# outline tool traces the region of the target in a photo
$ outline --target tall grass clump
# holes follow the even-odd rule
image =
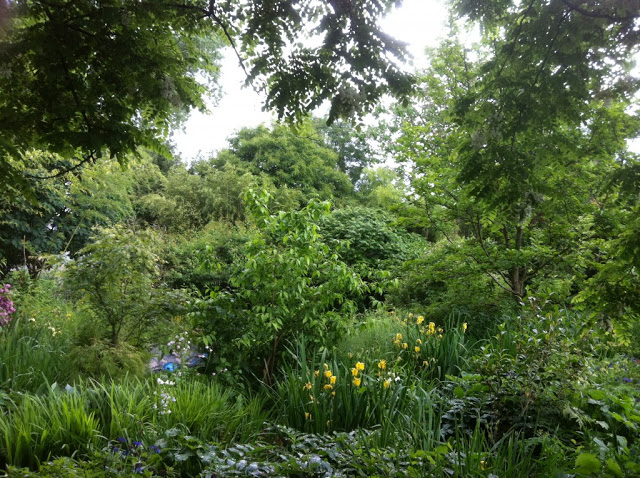
[[[346,361],[354,357],[358,357],[361,359],[379,360],[384,358],[388,360],[394,357],[396,352],[392,341],[397,331],[398,325],[398,320],[395,311],[375,310],[364,315],[361,321],[348,329],[347,333],[339,342],[336,347],[335,353],[336,359]]]
[[[176,385],[174,389],[170,391],[173,401],[169,404],[171,413],[157,414],[154,420],[157,427],[164,430],[176,427],[186,427],[189,434],[211,442],[221,443],[244,442],[255,436],[262,428],[264,422],[268,419],[268,415],[265,411],[265,403],[264,398],[256,397],[246,397],[239,393],[218,383],[192,379],[182,381]]]
[[[504,436],[499,441],[493,441],[484,429],[478,424],[471,435],[459,434],[452,440],[435,447],[426,453],[429,458],[430,465],[429,476],[466,478],[471,477],[491,477],[528,478],[532,476],[553,476],[557,465],[554,461],[547,463],[539,463],[534,456],[536,450],[542,448],[543,440],[537,440],[525,439],[517,433],[512,432]]]
[[[37,468],[41,462],[57,456],[70,456],[77,452],[86,453],[99,441],[99,423],[95,415],[87,410],[85,397],[79,394],[67,393],[63,391],[53,391],[47,394],[38,396],[30,395],[18,396],[6,406],[8,413],[0,414],[0,464],[3,468],[7,464]]]
[[[57,330],[34,321],[27,320],[23,317],[19,317],[6,328],[0,330],[0,389],[33,392],[39,389],[43,384],[69,381],[73,371],[69,368],[67,359],[68,343],[64,337],[58,336]]]
[[[0,415],[0,465],[25,466],[34,469],[52,457],[69,456],[79,453],[83,455],[104,447],[110,442],[127,441],[152,445],[170,429],[179,429],[181,434],[206,443],[227,444],[247,442],[256,437],[269,417],[263,398],[240,395],[220,385],[190,377],[174,383],[170,392],[173,399],[166,410],[158,405],[158,392],[163,390],[156,378],[143,381],[133,378],[107,384],[88,380],[81,380],[64,389],[56,385],[49,386],[38,395],[14,394]]]
[[[274,386],[273,393],[277,414],[284,425],[303,431],[317,433],[326,433],[334,431],[346,431],[383,425],[396,428],[406,416],[417,416],[433,406],[429,399],[430,395],[421,382],[408,380],[389,368],[385,359],[373,361],[355,358],[346,363],[336,359],[330,360],[326,351],[320,354],[308,353],[303,338],[296,343],[296,351],[292,360],[283,367],[281,377]]]
[[[424,316],[411,313],[378,312],[372,314],[337,346],[336,355],[339,359],[346,360],[355,357],[371,360],[384,360],[395,369],[403,368],[403,373],[414,374],[424,380],[444,380],[447,375],[456,375],[464,368],[474,346],[469,339],[467,331],[468,325],[459,314],[452,314],[440,323],[426,321]]]
[[[73,367],[70,367],[68,356],[80,312],[58,293],[58,286],[55,281],[47,279],[32,280],[16,276],[15,285],[12,289],[12,298],[15,310],[12,314],[12,321],[4,327],[0,327],[0,389],[34,392],[46,383],[70,381],[74,374]]]
[[[396,362],[407,370],[416,373],[422,378],[428,380],[444,380],[447,376],[459,374],[465,367],[468,354],[466,339],[467,323],[458,323],[450,318],[446,324],[439,325],[434,322],[427,322],[423,316],[410,313],[403,319],[398,319],[398,331],[392,340],[397,352]]]
[[[108,384],[86,382],[76,387],[77,393],[85,396],[90,410],[98,418],[101,435],[110,440],[116,440],[122,437],[132,440],[152,443],[164,435],[164,431],[178,427],[187,434],[208,442],[222,443],[243,442],[257,434],[268,417],[265,411],[264,399],[257,397],[246,397],[217,383],[194,377],[177,380],[170,377],[155,377],[144,381],[134,378]],[[161,397],[164,392],[168,398],[165,407]]]

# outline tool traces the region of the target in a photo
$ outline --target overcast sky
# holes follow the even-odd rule
[[[184,161],[191,161],[199,155],[206,155],[227,146],[226,139],[243,127],[253,127],[263,123],[269,124],[273,118],[271,114],[262,111],[263,99],[250,88],[241,88],[245,78],[232,49],[226,49],[222,65],[221,85],[224,95],[216,106],[210,105],[208,115],[197,111],[192,112],[184,127],[184,132],[175,133],[173,139],[177,146],[179,154]],[[383,29],[397,39],[408,43],[410,52],[414,57],[414,63],[418,66],[425,66],[424,48],[428,46],[437,46],[445,30],[448,14],[443,0],[404,0],[402,7],[393,11],[382,23]]]

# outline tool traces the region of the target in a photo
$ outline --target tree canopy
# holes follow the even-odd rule
[[[322,141],[310,124],[302,124],[299,128],[293,129],[284,125],[275,125],[271,130],[263,126],[243,129],[229,140],[230,148],[221,152],[212,162],[220,167],[229,164],[249,172],[257,177],[262,176],[280,190],[278,200],[282,199],[282,195],[289,195],[290,200],[286,201],[296,208],[304,206],[312,196],[317,196],[322,199],[343,198],[353,193],[353,187],[348,176],[340,170],[339,158],[336,152],[324,146]]]
[[[329,120],[362,113],[386,91],[398,94],[410,91],[409,75],[401,71],[397,63],[406,55],[401,45],[381,31],[376,21],[394,2],[390,0],[342,1],[321,2],[303,1],[259,2],[241,0],[213,2],[202,0],[154,0],[131,2],[125,0],[78,1],[23,0],[1,3],[5,21],[0,27],[0,121],[4,133],[0,141],[0,185],[22,185],[23,171],[21,157],[32,148],[60,154],[60,161],[49,168],[56,175],[107,154],[123,162],[141,146],[164,150],[163,141],[177,113],[193,107],[203,108],[207,85],[202,83],[203,75],[215,83],[218,70],[218,49],[225,41],[235,49],[252,85],[266,93],[266,106],[275,110],[280,118],[295,121],[327,99],[331,101]]]
[[[604,227],[605,219],[617,210],[615,178],[627,177],[638,159],[628,151],[627,139],[638,136],[640,123],[631,108],[640,83],[630,74],[638,36],[638,11],[629,6],[604,2],[588,8],[560,0],[548,2],[455,2],[461,14],[482,23],[483,38],[472,56],[455,40],[455,36],[431,54],[431,64],[419,81],[419,98],[409,108],[399,107],[386,138],[387,148],[397,160],[409,163],[415,202],[425,212],[429,226],[445,240],[423,262],[413,265],[426,283],[432,283],[430,294],[441,287],[469,291],[475,283],[480,294],[490,298],[489,287],[507,293],[518,302],[531,293],[567,298],[581,287],[580,282],[601,268],[606,250],[620,250],[620,240],[615,245],[595,244],[612,239],[611,229]],[[614,270],[629,270],[630,263]],[[609,266],[598,276],[603,280]]]

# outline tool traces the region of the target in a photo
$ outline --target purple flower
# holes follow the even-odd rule
[[[150,445],[150,450],[156,453],[160,453],[161,451],[161,450],[158,446],[152,445],[151,447]]]
[[[630,378],[623,378],[623,380],[622,378],[623,382],[630,383],[634,380]]]
[[[143,445],[144,444],[140,441],[134,441],[133,444],[134,446],[139,447]]]
[[[10,315],[15,312],[15,308],[13,303],[10,298],[10,284],[5,284],[4,286],[0,286],[0,327],[8,325],[10,323],[11,319]]]
[[[117,440],[118,441],[122,443],[126,443],[127,441],[127,439],[123,437],[118,437]]]

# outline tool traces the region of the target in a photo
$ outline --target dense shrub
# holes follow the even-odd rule
[[[151,334],[176,313],[184,299],[180,292],[168,290],[160,284],[158,246],[158,236],[150,231],[138,231],[123,227],[100,230],[92,243],[80,251],[78,258],[67,263],[63,274],[65,287],[68,293],[73,299],[82,301],[90,307],[93,315],[92,319],[99,327],[97,341],[107,341],[111,346],[116,347],[123,342],[139,345],[148,343]],[[84,343],[84,347],[92,343]]]
[[[337,257],[322,240],[317,230],[317,222],[329,213],[330,204],[312,201],[303,210],[272,215],[269,209],[269,193],[248,191],[247,205],[257,223],[258,232],[243,250],[243,256],[234,269],[231,279],[232,291],[212,291],[209,298],[200,301],[194,315],[200,327],[213,338],[215,353],[256,374],[262,369],[262,377],[269,382],[287,341],[292,340],[297,333],[303,333],[317,346],[333,342],[341,335],[354,306],[349,297],[362,291],[363,285],[359,276]],[[207,261],[210,267],[216,267],[215,256],[211,255]]]

